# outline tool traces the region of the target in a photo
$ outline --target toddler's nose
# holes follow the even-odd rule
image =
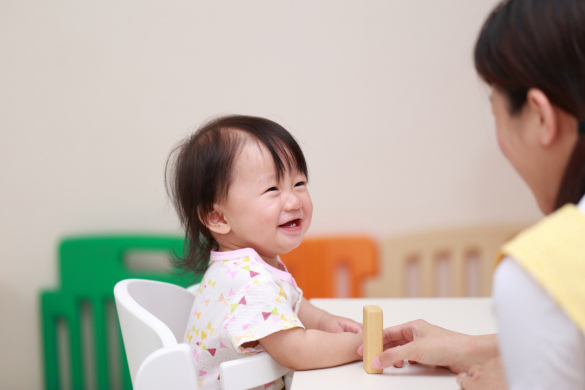
[[[299,197],[299,196],[294,193],[291,193],[287,199],[286,203],[285,204],[285,210],[289,211],[290,210],[294,210],[298,209],[302,207],[302,203]]]

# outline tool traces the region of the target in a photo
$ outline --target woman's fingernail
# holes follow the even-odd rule
[[[378,357],[376,357],[372,362],[371,364],[372,368],[377,369],[382,369],[382,367],[380,361]]]

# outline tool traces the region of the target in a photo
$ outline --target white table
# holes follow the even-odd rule
[[[366,298],[362,299],[312,299],[311,303],[334,314],[343,316],[362,322],[363,305],[379,305],[383,311],[384,328],[394,325],[421,318],[429,322],[448,329],[469,334],[488,334],[496,332],[496,326],[492,311],[490,298],[437,298],[377,299]],[[406,361],[403,368],[390,367],[385,369],[382,375],[368,374],[364,371],[362,362],[356,362],[337,367],[316,370],[295,372],[292,383],[292,390],[330,389],[341,390],[360,389],[417,390],[424,389],[443,390],[457,390],[456,375],[443,368],[419,365],[409,365]]]

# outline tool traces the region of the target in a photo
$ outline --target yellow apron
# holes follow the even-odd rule
[[[574,205],[570,204],[564,206],[535,225],[521,233],[502,247],[502,253],[518,261],[522,266],[555,300],[560,307],[566,312],[581,331],[585,333],[585,214]]]

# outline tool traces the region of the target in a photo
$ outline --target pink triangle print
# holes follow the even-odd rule
[[[253,278],[259,274],[258,272],[252,271],[250,269],[249,273],[250,271],[250,277]]]
[[[244,296],[243,296],[240,301],[239,304],[247,305],[245,304],[247,304]]]

